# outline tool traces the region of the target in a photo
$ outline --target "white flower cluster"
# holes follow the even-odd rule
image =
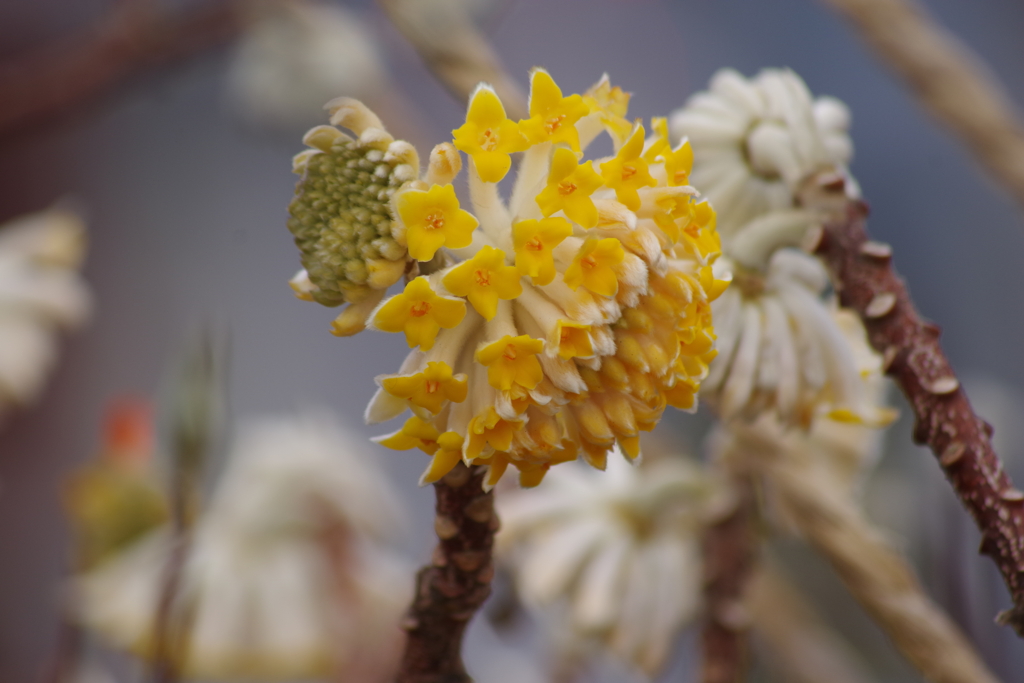
[[[694,153],[693,179],[716,207],[723,252],[715,270],[733,272],[733,285],[713,304],[719,353],[700,392],[715,406],[722,418],[753,417],[772,410],[786,423],[807,426],[821,410],[856,421],[871,419],[871,406],[862,388],[853,353],[833,318],[834,298],[827,272],[816,259],[797,248],[810,229],[820,225],[839,204],[860,192],[846,169],[853,152],[847,132],[850,118],[845,105],[833,98],[813,99],[803,81],[791,71],[768,69],[749,81],[730,69],[721,71],[712,78],[709,91],[696,94],[669,119],[673,135],[689,137]]]
[[[29,404],[38,397],[57,356],[56,331],[71,328],[83,323],[91,308],[89,292],[77,271],[83,259],[85,242],[85,227],[78,215],[66,210],[54,208],[46,211],[21,217],[0,227],[0,416],[9,406]]]
[[[604,473],[573,464],[553,470],[544,486],[535,490],[510,491],[496,499],[503,525],[498,537],[498,556],[511,571],[524,602],[533,609],[565,607],[561,619],[547,612],[549,626],[562,633],[567,627],[575,639],[604,641],[615,655],[653,675],[661,668],[681,627],[695,616],[700,604],[702,574],[699,539],[708,520],[728,508],[721,489],[699,466],[674,457],[632,465],[619,458],[611,458]]]
[[[276,419],[255,423],[242,432],[230,455],[230,462],[206,512],[196,526],[172,612],[177,617],[187,614],[191,625],[183,662],[178,663],[184,676],[205,679],[245,678],[280,679],[319,677],[344,671],[356,681],[373,672],[379,681],[389,677],[402,641],[398,620],[410,598],[409,568],[386,547],[401,524],[401,511],[384,478],[349,449],[361,440],[322,416],[309,416],[295,420]],[[145,656],[152,655],[155,614],[172,545],[170,531],[163,527],[75,582],[79,620],[113,644]]]

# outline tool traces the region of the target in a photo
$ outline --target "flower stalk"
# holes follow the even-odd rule
[[[417,573],[415,598],[402,626],[409,634],[399,673],[396,679],[397,683],[471,683],[460,654],[462,641],[468,623],[490,594],[493,574],[492,547],[499,521],[493,507],[493,493],[481,490],[487,468],[478,466],[468,467],[461,463],[434,484],[436,495],[435,529],[439,539],[431,562]]]
[[[753,483],[748,476],[737,476],[734,482],[737,498],[735,507],[730,514],[710,527],[705,535],[704,543],[706,616],[702,634],[703,657],[700,680],[704,683],[739,683],[744,680],[749,661],[749,636],[750,616],[744,604],[745,596],[757,559],[757,536],[755,527],[757,504]]]
[[[845,216],[826,223],[814,250],[831,269],[842,305],[856,310],[864,322],[870,343],[884,358],[884,372],[894,379],[906,397],[915,415],[914,441],[930,446],[962,504],[971,514],[983,536],[980,551],[995,561],[1013,598],[1014,606],[998,615],[998,622],[1011,626],[1024,638],[1024,493],[1013,485],[991,443],[991,428],[973,410],[938,342],[940,328],[919,316],[905,285],[891,265],[891,248],[870,240],[864,226],[868,211],[863,201],[848,204]]]

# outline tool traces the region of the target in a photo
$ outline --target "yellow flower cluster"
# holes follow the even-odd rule
[[[411,259],[421,262],[407,269],[405,290],[360,315],[368,327],[404,334],[412,351],[397,374],[377,377],[380,388],[367,409],[367,421],[376,424],[411,409],[413,414],[398,431],[377,440],[394,449],[420,448],[434,457],[421,482],[435,482],[459,462],[490,465],[486,485],[493,486],[511,463],[525,487],[539,483],[551,465],[581,457],[601,469],[616,442],[629,459],[639,455],[638,432],[654,428],[666,406],[694,409],[697,390],[715,353],[710,304],[729,283],[714,277],[711,267],[720,250],[713,209],[687,183],[693,156],[687,141],[672,149],[664,119],[654,119],[649,137],[643,124],[625,119],[629,96],[603,78],[585,94],[565,95],[544,69],[532,71],[528,120],[511,121],[495,91],[482,83],[471,96],[465,124],[453,131],[453,146],[438,145],[424,179],[408,182],[392,194],[393,235],[400,235]],[[468,154],[468,192],[473,211],[463,210],[452,183],[462,166],[456,149]],[[583,150],[604,130],[617,150],[610,158],[583,161]],[[511,169],[513,153],[523,152],[511,196],[503,199],[497,185]]]

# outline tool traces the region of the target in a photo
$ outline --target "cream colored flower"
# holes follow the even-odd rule
[[[397,621],[411,598],[407,566],[387,548],[401,524],[400,510],[382,475],[351,450],[361,439],[324,417],[309,416],[299,419],[266,420],[245,428],[234,446],[227,468],[206,512],[196,526],[172,614],[189,620],[189,638],[181,666],[184,677],[204,679],[254,678],[267,679],[313,678],[344,673],[346,681],[379,681],[390,677],[402,640]],[[76,581],[77,611],[80,621],[113,644],[144,656],[152,656],[154,616],[171,547],[169,532],[162,528]]]
[[[575,465],[556,469],[543,488],[531,491],[509,491],[497,499],[502,526],[497,539],[499,558],[509,569],[526,606],[540,610],[552,630],[565,636],[567,630],[576,639],[595,639],[605,642],[616,656],[633,663],[652,676],[661,668],[680,629],[695,616],[700,604],[702,585],[700,536],[709,518],[721,511],[724,500],[716,482],[691,462],[676,458],[648,461],[634,467],[615,457],[602,475]]]
[[[697,94],[671,117],[672,133],[689,138],[694,158],[692,177],[715,203],[724,256],[714,265],[721,272],[731,272],[736,284],[714,304],[720,352],[701,391],[726,420],[738,416],[752,420],[765,411],[775,412],[784,423],[809,425],[817,411],[836,411],[852,419],[874,419],[858,375],[854,353],[832,315],[836,305],[826,270],[814,258],[796,249],[810,228],[816,227],[858,189],[846,169],[853,147],[846,133],[850,117],[843,103],[831,98],[813,99],[801,79],[789,70],[766,70],[749,81],[730,69],[714,75],[709,91]],[[841,189],[830,194],[821,188]]]
[[[87,318],[91,307],[89,292],[78,273],[84,255],[85,227],[79,216],[67,210],[54,208],[46,211],[21,217],[0,227],[0,416],[9,406],[29,404],[38,397],[57,356],[57,330],[75,328]]]
[[[373,282],[364,302],[353,304],[349,330],[367,326],[403,334],[413,350],[397,373],[378,377],[381,388],[365,413],[370,423],[390,420],[410,407],[415,415],[380,443],[396,449],[419,448],[434,456],[421,482],[435,482],[460,460],[491,467],[485,486],[493,486],[510,464],[518,468],[522,485],[537,485],[551,465],[582,457],[600,469],[616,442],[630,459],[638,455],[638,432],[654,428],[666,406],[695,409],[697,389],[715,352],[710,303],[729,283],[714,277],[711,267],[719,248],[713,209],[684,183],[689,151],[671,149],[663,124],[649,138],[640,122],[619,138],[626,103],[620,91],[611,89],[605,76],[586,96],[564,94],[546,70],[532,71],[529,120],[512,122],[494,91],[482,83],[471,96],[465,122],[453,131],[455,147],[468,153],[468,205],[460,201],[451,182],[462,163],[436,147],[425,177],[376,188],[372,212],[404,251],[406,279],[404,290],[373,309],[383,292]],[[337,166],[333,156],[315,153],[301,164],[306,168],[292,222],[314,288],[308,294],[321,300],[351,291],[337,276],[348,246],[306,220],[312,210],[319,226],[348,221],[343,199],[320,188]],[[618,149],[612,157],[581,162],[576,155],[606,128]],[[322,149],[353,148],[332,129],[318,128],[306,138]],[[510,198],[501,197],[497,184],[511,169],[511,154],[524,149]]]
[[[245,121],[262,127],[292,131],[305,129],[318,122],[323,102],[340,95],[361,98],[372,97],[387,87],[387,72],[375,40],[372,27],[355,12],[340,5],[312,0],[292,0],[288,2],[253,5],[254,16],[251,24],[242,35],[228,71],[228,98],[231,105]]]
[[[809,468],[820,468],[848,489],[859,491],[866,477],[870,474],[882,452],[883,429],[897,417],[896,411],[888,405],[889,382],[882,373],[882,358],[869,346],[864,328],[858,316],[852,311],[841,309],[832,312],[833,323],[840,332],[854,359],[861,396],[861,413],[855,416],[843,410],[816,416],[806,430],[792,430],[774,414],[763,413],[750,423],[730,422],[723,424],[713,441],[713,450],[729,459],[759,457],[757,444],[761,441],[772,444],[768,451],[782,451],[792,460]]]
[[[771,237],[777,243],[798,243],[804,229],[819,220],[808,206],[802,224],[795,214],[776,219],[782,225],[770,226],[763,225],[771,212],[799,209],[796,199],[808,181],[822,175],[843,177],[850,193],[856,194],[856,187],[846,170],[854,149],[847,133],[851,117],[841,101],[828,97],[813,99],[802,79],[790,70],[766,69],[750,80],[726,68],[713,76],[709,90],[692,96],[685,106],[672,114],[669,125],[674,138],[688,138],[693,147],[694,165],[692,180],[716,207],[723,244],[729,254],[733,241],[742,242],[752,239],[752,235],[740,236],[741,231],[751,230],[760,243]],[[772,249],[761,248],[766,257]]]
[[[873,412],[863,387],[854,350],[837,322],[835,296],[828,294],[829,281],[827,272],[818,260],[797,249],[777,249],[763,274],[736,268],[734,285],[715,304],[719,354],[702,386],[702,394],[725,420],[739,416],[751,420],[766,411],[775,412],[783,422],[808,426],[819,410],[838,411],[852,419],[872,420]]]

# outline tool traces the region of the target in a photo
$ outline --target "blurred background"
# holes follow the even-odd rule
[[[63,340],[61,360],[39,404],[9,415],[0,431],[0,681],[37,681],[56,645],[59,585],[69,568],[69,533],[59,502],[67,472],[94,454],[106,404],[123,394],[159,397],[179,364],[189,332],[208,324],[230,338],[229,407],[234,417],[316,406],[327,406],[368,437],[379,432],[360,423],[376,374],[397,366],[406,346],[400,336],[369,333],[341,340],[327,333],[333,312],[295,299],[286,282],[300,265],[284,220],[295,182],[290,165],[305,129],[322,120],[321,102],[341,93],[367,99],[394,133],[426,151],[462,122],[465,111],[426,70],[419,57],[374,3],[364,0],[324,3],[344,10],[329,22],[295,16],[268,22],[269,7],[253,0],[246,27],[134,73],[100,96],[0,136],[0,222],[63,200],[84,213],[90,242],[84,273],[96,299],[92,321]],[[996,426],[997,449],[1018,481],[1024,477],[1024,433],[1021,425],[1024,322],[1024,220],[1018,206],[983,175],[958,143],[938,128],[836,15],[814,0],[474,0],[470,10],[510,72],[525,86],[528,68],[543,64],[567,91],[581,92],[605,73],[632,94],[631,116],[666,115],[725,65],[751,76],[765,66],[792,67],[814,93],[838,96],[852,109],[855,155],[852,170],[872,208],[871,233],[894,247],[895,261],[923,313],[943,327],[943,344],[981,414]],[[1017,681],[1024,666],[1024,644],[990,620],[1010,602],[989,560],[976,555],[977,536],[929,454],[910,445],[908,419],[889,430],[887,453],[868,490],[867,510],[913,558],[929,591],[971,635],[988,664],[1006,681]],[[1024,100],[1024,5],[1018,0],[928,0],[924,4],[988,62],[1019,103]],[[3,0],[0,4],[0,58],[24,69],[19,55],[75,43],[129,2],[106,0]],[[918,681],[820,561],[802,549],[782,547],[839,628],[869,654],[879,681]],[[416,452],[395,452],[367,443],[364,456],[383,463],[413,514],[407,554],[421,563],[432,547],[432,491],[415,487],[425,459]],[[469,664],[489,662],[479,681],[503,680],[494,663],[515,655],[485,632],[471,635]],[[694,449],[699,446],[699,418],[670,413],[664,427]],[[166,0],[157,6],[183,11],[214,0]],[[686,666],[684,649],[667,680]]]

